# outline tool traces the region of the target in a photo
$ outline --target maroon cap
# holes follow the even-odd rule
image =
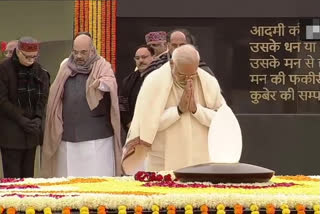
[[[22,51],[29,52],[35,52],[39,51],[39,43],[37,42],[23,42],[19,41],[18,44],[18,49]]]
[[[159,31],[155,32],[150,32],[147,34],[145,36],[146,43],[157,41],[166,41],[166,39],[167,33],[163,31]]]

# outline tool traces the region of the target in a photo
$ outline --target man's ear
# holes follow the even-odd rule
[[[174,63],[172,59],[170,59],[170,68],[173,69]]]

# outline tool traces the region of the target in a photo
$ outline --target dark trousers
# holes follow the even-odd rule
[[[34,175],[34,166],[36,147],[29,149],[12,149],[2,148],[1,146],[1,150],[3,169],[4,177],[7,178],[24,178],[33,177]]]

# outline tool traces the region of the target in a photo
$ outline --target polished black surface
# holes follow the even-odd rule
[[[135,66],[132,58],[135,52],[136,46],[144,43],[144,35],[150,31],[163,30],[168,31],[177,28],[186,28],[195,36],[201,57],[209,66],[213,71],[221,86],[223,94],[229,104],[235,113],[254,114],[307,114],[320,113],[319,103],[320,97],[320,84],[317,82],[310,84],[299,83],[295,84],[289,81],[289,75],[306,75],[310,72],[314,72],[314,74],[319,74],[320,70],[319,61],[320,57],[319,52],[319,43],[315,44],[315,52],[309,52],[304,49],[304,42],[300,40],[299,35],[294,36],[289,33],[289,26],[296,26],[299,22],[300,18],[124,18],[118,17],[118,58],[117,76],[119,80],[124,78],[129,72],[132,72]],[[277,26],[284,24],[284,31],[283,36],[276,35],[260,37],[250,33],[254,26]],[[275,52],[264,52],[260,51],[255,54],[250,48],[249,43],[262,43],[270,42],[272,38],[281,48]],[[254,69],[250,64],[250,59],[270,59],[271,55],[278,59],[281,64],[275,68],[262,68]],[[273,98],[256,100],[251,97],[251,93],[257,91],[265,91],[267,90],[277,92]],[[291,42],[302,42],[300,52],[294,51],[291,53],[285,49],[285,44]],[[271,82],[272,75],[276,75],[282,71],[286,77],[285,84],[275,84]],[[285,66],[285,58],[296,58],[301,60],[301,68]],[[317,91],[316,97],[303,100],[299,97],[298,91],[311,91]],[[252,81],[250,75],[258,75],[266,75],[266,81],[258,84]],[[294,99],[283,100],[280,95],[291,88],[294,92]],[[314,57],[313,68],[308,68],[305,63],[309,56]]]

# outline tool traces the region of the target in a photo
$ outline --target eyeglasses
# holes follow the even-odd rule
[[[194,78],[198,77],[198,73],[190,74],[192,75],[186,75],[178,72],[176,73],[179,78],[184,80],[191,79],[196,79]]]
[[[80,51],[72,50],[72,54],[75,56],[79,54],[83,56],[88,54],[90,52],[87,50],[82,50]]]
[[[30,60],[36,60],[39,56],[39,54],[33,56],[29,56],[24,53],[20,50],[18,51],[23,55],[25,59]]]
[[[152,55],[142,55],[140,56],[136,56],[135,55],[134,60],[138,61],[140,58],[143,60],[151,56]]]

